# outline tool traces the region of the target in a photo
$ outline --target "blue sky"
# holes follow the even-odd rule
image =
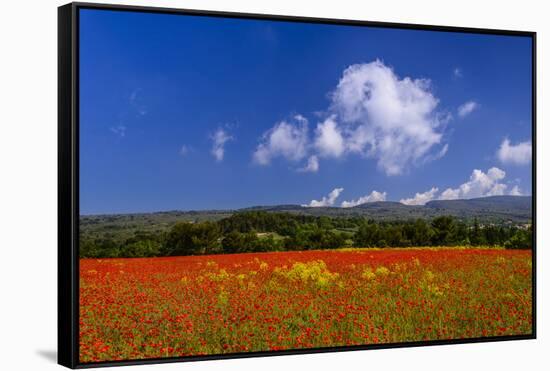
[[[141,212],[164,210],[221,209],[274,204],[301,204],[311,206],[352,206],[358,203],[383,200],[419,205],[433,199],[471,198],[493,194],[531,194],[531,39],[524,37],[500,36],[264,21],[97,10],[80,10],[80,206],[82,214]]]

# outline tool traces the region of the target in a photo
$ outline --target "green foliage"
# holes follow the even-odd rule
[[[120,255],[126,257],[151,257],[158,256],[161,252],[161,245],[158,241],[150,240],[140,240],[125,244],[120,250]]]
[[[287,213],[274,213],[259,211],[248,211],[236,213],[229,217],[218,221],[219,226],[224,234],[232,231],[236,231],[241,233],[256,232],[275,232],[284,235],[294,235],[300,226],[316,224],[319,218],[311,216],[291,214]],[[325,217],[330,222],[330,218]]]
[[[528,249],[532,248],[532,232],[529,228],[529,230],[519,230],[509,239],[504,243],[505,248],[510,249]]]
[[[447,216],[436,217],[432,222],[433,234],[431,240],[432,244],[440,246],[447,245],[451,245],[456,243],[456,225],[453,217]]]
[[[243,244],[243,234],[236,231],[231,231],[223,237],[221,241],[222,247],[224,252],[231,253],[235,253],[242,252]]]
[[[452,217],[442,216],[434,219],[429,223],[422,219],[418,219],[413,222],[363,222],[353,236],[353,245],[357,247],[382,247],[435,246],[505,246],[511,248],[519,248],[514,246],[524,246],[522,248],[530,248],[531,231],[519,229],[515,227],[507,227],[490,225],[482,226],[475,220],[471,226],[458,221]],[[509,241],[513,236],[515,240]]]
[[[524,248],[531,248],[532,230],[513,226],[481,225],[476,218],[470,225],[450,216],[440,216],[429,221],[422,219],[407,221],[376,221],[359,218],[333,218],[325,216],[318,217],[286,213],[276,213],[261,211],[248,211],[235,214],[217,221],[208,221],[198,222],[184,221],[173,224],[168,230],[149,228],[143,231],[135,231],[130,237],[113,227],[99,237],[92,234],[81,234],[80,245],[80,256],[90,258],[139,257],[257,252],[295,250],[334,249],[352,245],[360,248],[379,247],[438,246],[478,245],[502,246],[513,249]]]
[[[215,223],[210,222],[194,223],[183,222],[175,224],[167,235],[162,251],[164,255],[190,255],[214,253],[221,252],[219,240],[221,235],[219,226]]]
[[[272,234],[260,238],[255,232],[242,233],[235,231],[231,231],[223,237],[221,241],[222,249],[224,253],[260,252],[273,251],[280,251],[284,248],[282,241],[275,239]]]
[[[286,239],[285,244],[286,250],[305,250],[328,249],[333,249],[343,247],[346,239],[343,234],[334,232],[335,231],[315,227],[311,229],[302,229],[293,235]]]
[[[383,238],[382,234],[379,227],[379,224],[375,223],[365,223],[360,226],[353,239],[354,245],[360,247],[379,247],[380,243],[379,243]]]
[[[97,239],[93,240],[89,239],[82,239],[80,243],[80,257],[101,258],[115,258],[120,256],[120,247],[114,240],[107,238]]]
[[[470,235],[470,240],[472,244],[477,245],[481,245],[486,243],[485,237],[481,230],[477,219],[475,219],[471,234]]]

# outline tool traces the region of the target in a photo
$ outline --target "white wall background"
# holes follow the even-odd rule
[[[56,340],[56,163],[57,154],[56,121],[57,7],[65,2],[57,0],[8,0],[3,2],[0,16],[0,291],[0,368],[4,370],[38,370],[61,369],[55,362]],[[358,1],[252,0],[142,0],[119,2],[126,4],[292,15],[489,28],[529,30],[538,32],[538,228],[539,232],[538,257],[538,312],[539,336],[538,340],[335,353],[143,366],[139,369],[172,370],[274,370],[295,369],[330,370],[334,369],[409,370],[530,370],[541,369],[550,365],[549,290],[550,264],[546,250],[550,245],[550,198],[547,192],[550,171],[544,166],[550,162],[550,131],[546,123],[546,103],[549,99],[550,77],[546,70],[550,60],[550,30],[545,1],[413,0]]]

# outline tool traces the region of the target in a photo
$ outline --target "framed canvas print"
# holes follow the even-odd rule
[[[72,368],[397,347],[535,338],[535,138],[535,33],[527,32],[109,5],[74,3],[59,7],[59,363]]]

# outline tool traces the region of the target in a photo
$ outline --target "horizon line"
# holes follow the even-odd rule
[[[319,209],[323,208],[336,209],[353,209],[366,204],[387,203],[396,203],[408,207],[423,207],[427,204],[434,201],[459,201],[491,198],[504,197],[521,198],[532,197],[532,195],[494,195],[492,196],[486,196],[470,198],[463,198],[448,200],[431,200],[422,205],[408,205],[398,201],[387,200],[383,201],[377,201],[367,202],[350,207],[345,207],[336,205],[324,206],[309,206],[301,204],[295,204],[291,203],[258,205],[221,209],[210,208],[200,209],[170,209],[146,211],[111,212],[109,213],[104,212],[79,214],[79,217],[91,217],[96,216],[119,215],[153,214],[160,213],[183,212],[183,213],[198,212],[230,212],[256,208],[278,207],[283,206],[292,206],[307,209]]]

